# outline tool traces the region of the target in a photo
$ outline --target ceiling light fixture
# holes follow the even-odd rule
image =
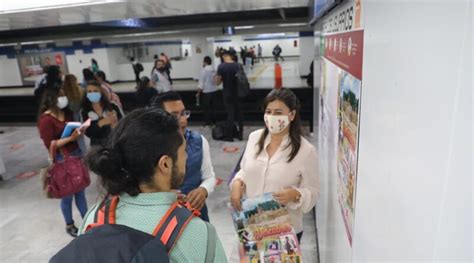
[[[60,4],[55,5],[50,3],[53,1],[47,0],[25,1],[10,0],[9,2],[5,1],[0,7],[0,14],[10,14],[14,13],[27,12],[47,10],[55,9],[76,7],[94,5],[105,4],[112,3],[125,2],[124,0],[62,0]]]
[[[33,41],[25,42],[21,42],[20,45],[26,45],[39,44],[52,43],[55,41],[51,40],[44,40],[40,41]]]
[[[305,23],[288,23],[284,24],[278,24],[279,27],[291,27],[302,26],[306,26],[309,24]]]
[[[252,26],[236,26],[233,28],[238,29],[252,29],[256,26],[250,25]]]

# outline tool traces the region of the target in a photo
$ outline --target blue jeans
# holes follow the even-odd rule
[[[75,199],[76,207],[77,207],[83,219],[88,209],[87,204],[87,202],[85,196],[85,190],[81,190],[73,195],[68,196],[61,199],[61,201],[60,205],[65,221],[67,225],[71,225],[75,223],[74,222],[72,214],[72,206],[73,196]]]
[[[72,213],[72,202],[74,197],[76,205],[83,219],[88,209],[86,200],[85,195],[85,190],[81,190],[73,195],[67,196],[62,198],[60,204],[61,210],[65,219],[66,225],[70,225],[74,224]],[[82,156],[82,152],[79,148],[70,154],[72,156]],[[58,153],[56,160],[62,160],[63,156]]]

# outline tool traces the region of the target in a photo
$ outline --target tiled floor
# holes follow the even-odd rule
[[[257,64],[252,68],[246,66],[246,70],[249,80],[252,89],[266,89],[273,88],[275,84],[274,74],[275,62],[272,60],[268,59],[263,63]],[[301,79],[299,71],[299,60],[292,58],[288,58],[283,62],[279,62],[282,68],[282,77],[283,87],[292,88],[301,88],[307,86],[305,79]],[[21,88],[6,88],[0,89],[0,96],[29,96],[33,95],[33,87],[23,87]],[[197,89],[197,81],[191,80],[175,80],[173,84],[174,90],[183,91]],[[121,82],[113,84],[114,91],[118,93],[135,91],[135,82]],[[80,79],[81,79],[81,76],[76,76]]]
[[[64,232],[64,224],[58,200],[46,199],[42,196],[39,177],[37,175],[29,178],[17,178],[29,176],[24,172],[37,171],[47,163],[46,150],[38,136],[36,126],[24,126],[22,127],[0,127],[5,133],[0,135],[0,154],[3,158],[7,171],[4,177],[9,179],[0,182],[0,262],[47,262],[52,255],[72,239]],[[241,153],[241,149],[245,146],[245,141],[229,143],[211,140],[210,135],[210,128],[194,127],[192,129],[202,132],[210,142],[211,154],[216,176],[223,179],[224,183],[216,188],[215,192],[211,194],[207,202],[210,212],[211,221],[216,227],[218,234],[221,239],[230,262],[238,262],[237,241],[228,207],[229,191],[225,183]],[[317,262],[314,221],[312,212],[305,217],[304,232],[302,246],[304,262]],[[93,182],[86,192],[89,205],[96,203],[98,196],[94,175]],[[228,146],[234,146],[239,147],[240,151],[233,153],[225,153],[222,148]],[[78,212],[74,207],[74,217],[77,223],[81,222]],[[257,127],[246,128],[246,135]]]

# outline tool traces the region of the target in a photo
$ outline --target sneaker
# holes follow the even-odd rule
[[[77,237],[78,235],[78,228],[73,224],[71,225],[67,225],[66,228],[66,232],[73,237]]]

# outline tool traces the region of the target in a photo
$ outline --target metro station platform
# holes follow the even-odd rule
[[[300,73],[298,60],[290,57],[282,61],[276,62],[272,59],[266,57],[265,62],[256,63],[253,68],[249,66],[244,66],[251,86],[251,92],[244,101],[244,113],[247,121],[261,121],[261,105],[264,98],[271,90],[277,86],[291,88],[300,99],[302,106],[302,119],[310,123],[310,127],[312,127],[313,113],[313,89],[308,87],[306,81]],[[0,123],[11,122],[32,122],[36,121],[37,111],[33,95],[33,87],[4,87],[0,89]],[[203,119],[202,108],[196,105],[197,80],[173,80],[173,89],[181,94],[186,105],[193,112],[190,122],[201,122]],[[132,81],[112,83],[113,90],[120,96],[125,111],[130,111],[136,108],[134,95],[136,84]],[[218,99],[217,109],[217,113],[216,117],[223,120],[226,117],[222,100]],[[276,68],[281,67],[281,78],[275,75]],[[83,76],[76,76],[80,81]],[[146,76],[146,74],[141,74],[141,76]],[[170,75],[173,76],[173,70]],[[222,85],[218,88],[222,89]]]

